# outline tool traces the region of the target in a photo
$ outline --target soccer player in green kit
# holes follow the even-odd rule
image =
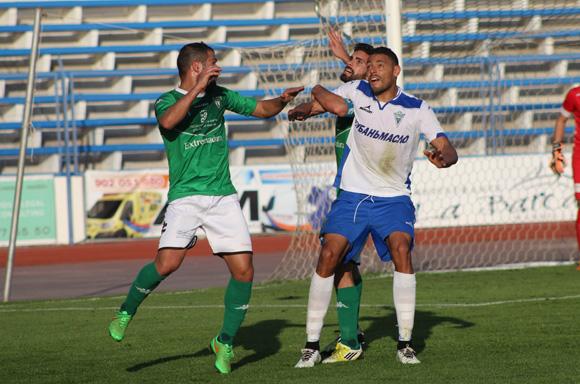
[[[362,291],[362,280],[356,262],[351,262],[339,265],[335,273],[334,283],[337,300],[337,309],[341,331],[340,342],[352,341],[359,344],[364,343],[364,336],[360,329],[348,329],[343,325],[353,323],[346,320],[353,317],[358,319],[359,315],[360,299]],[[330,47],[334,55],[346,64],[343,72],[340,76],[340,80],[346,83],[355,80],[366,79],[367,62],[373,47],[367,44],[361,43],[356,44],[352,55],[348,54],[344,47],[340,34],[330,28],[328,32]],[[301,356],[295,368],[307,368],[312,367],[323,359],[320,353],[320,337],[324,319],[329,303],[317,303],[316,300],[312,300],[317,309],[309,312],[310,316],[307,320],[307,341],[305,346],[301,351]],[[345,145],[355,116],[350,110],[347,116],[336,118],[335,127],[335,154],[338,169],[341,162]],[[325,111],[315,102],[308,102],[300,105],[289,111],[289,119],[301,121]],[[352,246],[350,252],[358,256],[364,247],[366,241]],[[327,359],[322,362],[330,363],[332,359]]]
[[[235,189],[230,179],[229,153],[223,113],[227,110],[247,116],[269,118],[279,113],[303,88],[291,88],[284,91],[280,97],[261,101],[242,96],[238,93],[217,85],[216,81],[221,72],[213,49],[201,41],[182,46],[177,59],[177,65],[181,82],[178,88],[162,94],[155,104],[155,111],[168,159],[170,186],[168,196],[168,204],[157,254],[155,260],[142,268],[133,282],[126,298],[109,326],[109,334],[116,341],[123,340],[127,326],[134,316],[140,304],[166,277],[179,268],[187,250],[196,243],[196,231],[200,228],[204,231],[214,254],[221,257],[225,262],[231,274],[224,298],[225,309],[223,325],[218,335],[211,340],[210,347],[216,356],[215,367],[220,373],[230,373],[234,338],[245,316],[250,298],[254,272],[252,260],[252,247],[249,233]]]

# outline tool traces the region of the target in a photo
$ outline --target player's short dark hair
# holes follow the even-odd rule
[[[374,50],[373,46],[370,45],[365,43],[357,43],[354,47],[353,52],[360,51],[362,51],[370,55],[372,54]]]
[[[393,63],[398,66],[399,64],[399,60],[396,54],[389,48],[382,46],[380,47],[375,47],[373,50],[372,54],[380,54],[385,55],[390,58]]]
[[[212,48],[203,42],[194,42],[196,43],[185,44],[180,50],[177,60],[177,65],[179,72],[180,76],[182,76],[186,73],[192,62],[204,62],[207,60],[209,51],[214,51]]]

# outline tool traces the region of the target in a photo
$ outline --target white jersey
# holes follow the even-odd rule
[[[353,102],[355,117],[340,166],[338,170],[334,185],[342,190],[376,196],[387,197],[410,195],[410,177],[421,134],[430,142],[444,133],[433,111],[424,101],[399,90],[395,98],[385,104],[376,99],[368,82],[364,81],[352,81],[336,89],[334,93]]]

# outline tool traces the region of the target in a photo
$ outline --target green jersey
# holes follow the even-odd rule
[[[344,99],[347,103],[349,109],[347,115],[343,117],[337,117],[335,125],[335,152],[337,165],[337,169],[339,169],[348,136],[354,119],[354,114],[352,102],[350,100]]]
[[[222,196],[237,193],[231,181],[229,166],[229,153],[224,116],[225,109],[249,117],[254,111],[258,102],[254,99],[242,96],[238,93],[219,86],[212,86],[202,96],[198,96],[191,105],[186,117],[175,127],[171,131],[159,126],[168,159],[170,186],[168,196],[168,201],[192,195],[203,195]],[[175,89],[161,95],[155,104],[155,112],[158,120],[168,108],[173,105],[185,95],[185,90]]]

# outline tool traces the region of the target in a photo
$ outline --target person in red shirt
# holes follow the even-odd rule
[[[550,167],[555,174],[559,176],[563,173],[566,162],[562,151],[563,147],[562,143],[565,133],[565,127],[567,122],[570,117],[574,116],[576,126],[572,159],[572,165],[575,196],[578,207],[576,223],[576,232],[578,245],[580,250],[580,86],[569,90],[563,103],[559,116],[556,121],[552,143],[552,159],[550,163]],[[576,268],[580,271],[580,262]]]

